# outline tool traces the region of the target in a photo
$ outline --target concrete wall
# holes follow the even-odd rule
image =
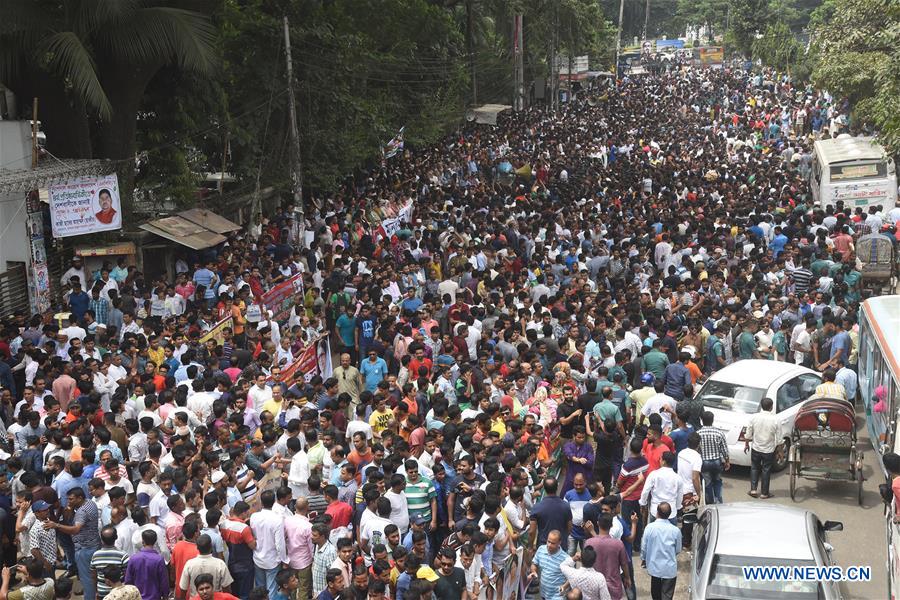
[[[12,193],[0,193],[0,272],[7,271],[8,262],[28,262],[30,252],[26,229],[25,192],[14,192]],[[0,169],[6,170],[31,168],[31,127],[27,121],[0,121]]]

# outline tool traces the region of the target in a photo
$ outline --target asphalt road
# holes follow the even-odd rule
[[[843,522],[843,531],[830,533],[828,540],[834,547],[834,557],[837,564],[843,567],[858,565],[871,565],[872,579],[867,583],[841,583],[844,598],[872,600],[886,598],[888,594],[886,538],[882,504],[878,494],[878,484],[883,482],[866,431],[864,420],[858,414],[857,425],[860,446],[864,454],[864,485],[863,506],[857,505],[857,487],[855,482],[830,482],[799,479],[795,503],[790,499],[788,469],[772,476],[770,490],[774,497],[767,500],[755,500],[748,496],[750,473],[749,468],[733,467],[725,476],[723,494],[725,502],[743,502],[776,503],[805,508],[814,512],[822,520],[835,520]],[[679,557],[679,570],[675,598],[687,599],[691,556],[684,551]],[[635,556],[636,578],[638,598],[650,598],[650,578],[640,566],[640,559]]]

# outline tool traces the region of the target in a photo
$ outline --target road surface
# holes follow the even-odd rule
[[[878,494],[878,484],[883,482],[866,430],[864,420],[858,416],[857,425],[860,446],[864,454],[864,492],[862,508],[857,503],[857,488],[855,482],[821,482],[799,479],[795,503],[790,499],[788,470],[773,475],[769,489],[775,496],[768,500],[755,500],[747,495],[750,475],[749,468],[733,467],[725,476],[723,494],[725,502],[771,502],[810,509],[822,520],[835,520],[843,522],[844,531],[829,533],[829,541],[834,547],[834,559],[839,566],[869,565],[872,569],[872,580],[867,583],[841,583],[844,598],[872,600],[887,597],[886,541],[882,503]],[[686,552],[679,555],[679,571],[675,598],[688,598],[690,555]],[[650,578],[640,566],[640,559],[636,555],[635,562],[638,598],[650,598]]]

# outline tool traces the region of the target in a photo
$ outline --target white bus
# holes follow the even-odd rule
[[[852,137],[846,133],[834,139],[820,140],[815,142],[810,184],[814,200],[820,207],[833,206],[839,201],[843,201],[844,206],[853,209],[860,206],[866,212],[869,206],[882,205],[885,211],[890,211],[896,204],[898,187],[895,163],[871,137]]]
[[[900,408],[900,319],[900,295],[888,295],[871,298],[863,302],[859,314],[859,339],[858,360],[859,392],[865,407],[869,437],[878,457],[889,451],[900,452],[900,438],[898,434],[898,412]],[[886,517],[887,553],[887,567],[891,600],[900,597],[900,526],[894,522],[893,516],[896,506],[892,506]],[[884,480],[881,475],[875,474],[873,488]],[[879,400],[883,402],[878,411],[872,410]],[[883,475],[887,475],[882,464]]]

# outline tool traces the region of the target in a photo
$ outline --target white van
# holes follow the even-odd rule
[[[695,397],[703,402],[704,408],[714,414],[713,426],[725,433],[731,464],[750,467],[750,452],[744,452],[745,443],[744,434],[751,416],[759,411],[761,400],[765,397],[771,398],[782,425],[783,443],[776,452],[774,470],[782,470],[787,464],[789,441],[796,414],[803,403],[813,395],[817,386],[822,383],[821,376],[813,370],[791,363],[769,360],[748,359],[735,362],[714,373],[702,386]]]
[[[816,204],[823,208],[841,201],[852,210],[859,206],[866,212],[869,206],[883,206],[885,213],[896,206],[898,187],[895,163],[871,137],[852,137],[848,134],[842,134],[836,138],[816,141],[810,180],[810,187]]]

